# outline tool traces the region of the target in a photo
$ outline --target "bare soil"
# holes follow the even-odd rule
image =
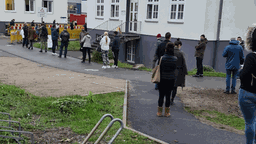
[[[240,110],[238,103],[238,94],[223,94],[224,90],[220,89],[203,89],[187,87],[188,88],[183,88],[183,92],[180,87],[178,89],[177,96],[180,97],[184,107],[190,107],[192,111],[193,110],[210,110],[210,111],[214,110],[227,115],[231,114],[237,116],[241,118],[243,118],[242,112]],[[206,118],[195,116],[198,119],[203,123],[210,125],[218,129],[226,130],[232,132],[242,135],[244,135],[244,131],[235,129],[235,128],[226,125],[214,123],[208,120],[206,120]],[[205,112],[201,115],[206,116],[214,117],[214,115]]]

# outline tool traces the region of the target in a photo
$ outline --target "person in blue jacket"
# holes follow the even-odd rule
[[[231,39],[228,46],[226,46],[222,55],[222,56],[226,58],[226,62],[225,66],[226,70],[226,91],[223,93],[229,94],[230,92],[230,84],[231,72],[232,74],[232,79],[231,94],[236,94],[235,90],[236,84],[236,78],[239,67],[244,61],[244,55],[243,50],[241,45],[239,45],[239,40],[238,42],[235,38],[231,38]]]
[[[58,33],[56,29],[56,25],[52,25],[54,26],[51,28],[52,44],[52,55],[58,55],[55,53],[55,49],[57,45],[58,39]]]

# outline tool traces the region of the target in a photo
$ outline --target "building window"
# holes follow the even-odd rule
[[[111,17],[114,18],[120,17],[119,16],[119,0],[112,0],[111,3]]]
[[[53,11],[53,1],[47,0],[48,1],[44,0],[43,1],[43,7],[46,8],[47,8],[47,12],[50,13],[54,12]]]
[[[68,13],[76,14],[77,12],[77,4],[75,3],[68,3]]]
[[[25,0],[25,11],[28,12],[34,12],[34,6],[35,8],[34,1],[35,0]]]
[[[16,6],[15,3],[16,0],[5,0],[5,10],[10,11],[15,11],[16,10],[15,7]]]
[[[97,9],[97,17],[103,17],[104,15],[104,0],[97,0],[97,5],[96,3]]]
[[[169,20],[172,21],[184,21],[184,12],[185,0],[171,0],[170,3],[170,15]]]
[[[135,63],[135,41],[131,41],[127,43],[127,62],[134,63]]]
[[[148,0],[147,3],[147,18],[145,19],[151,19],[149,20],[156,19],[154,20],[158,19],[158,14],[159,0]]]

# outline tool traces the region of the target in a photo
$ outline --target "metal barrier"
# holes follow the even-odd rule
[[[9,127],[1,126],[0,127],[1,128],[11,129],[13,130],[10,130],[0,129],[0,132],[11,132],[11,133],[13,136],[13,137],[9,136],[0,135],[0,137],[6,138],[10,138],[15,140],[18,144],[20,144],[19,140],[25,140],[21,137],[21,133],[28,134],[32,135],[31,136],[31,140],[32,144],[34,144],[34,137],[32,132],[21,131],[21,126],[20,122],[16,121],[12,121],[11,118],[10,114],[8,113],[0,112],[0,114],[7,115],[9,116],[9,120],[0,120],[0,121],[5,122],[9,122]],[[19,128],[18,131],[14,130],[13,129],[11,126],[11,123],[17,123],[19,124]],[[14,136],[13,132],[14,133],[19,133],[19,137],[15,137]],[[25,144],[25,141],[22,142]]]
[[[103,120],[107,117],[110,117],[111,118],[111,122],[109,124],[102,133],[95,143],[96,144],[98,144],[110,128],[112,127],[113,123],[117,121],[120,122],[121,126],[120,127],[116,133],[109,142],[108,144],[112,144],[113,142],[119,134],[124,127],[123,123],[121,119],[117,118],[113,119],[115,118],[110,114],[105,114],[98,122],[96,125],[86,138],[83,142],[82,144],[85,144],[89,139],[95,131],[99,126]]]

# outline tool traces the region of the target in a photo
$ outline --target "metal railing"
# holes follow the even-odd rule
[[[111,121],[105,129],[100,136],[96,141],[94,144],[98,144],[107,132],[112,126],[114,122],[118,121],[121,125],[117,132],[115,134],[112,138],[108,143],[108,144],[112,144],[113,142],[119,134],[124,127],[124,125],[121,119],[117,118],[113,119],[115,118],[110,114],[105,114],[98,122],[93,129],[82,143],[83,144],[85,144],[96,130],[104,119],[107,117],[110,117],[111,119]]]
[[[108,20],[104,22],[92,29],[87,32],[90,33],[91,31],[96,29],[97,28],[98,28],[109,21],[110,20]]]
[[[0,135],[0,137],[6,138],[10,138],[15,140],[18,144],[20,144],[19,140],[25,140],[21,137],[21,133],[28,134],[32,135],[31,136],[31,143],[34,144],[34,137],[32,132],[22,131],[21,130],[21,126],[20,122],[16,121],[12,121],[11,118],[10,114],[8,113],[0,112],[0,114],[7,115],[9,116],[9,120],[0,120],[0,121],[5,122],[9,122],[9,127],[1,126],[0,127],[2,128],[11,129],[13,130],[10,130],[0,129],[0,132],[11,132],[11,133],[13,136],[13,137],[10,136]],[[11,123],[17,123],[19,124],[19,128],[18,131],[12,129],[14,128],[11,127]],[[13,133],[19,133],[19,137],[14,137],[14,135]],[[25,141],[22,142],[25,144]]]

